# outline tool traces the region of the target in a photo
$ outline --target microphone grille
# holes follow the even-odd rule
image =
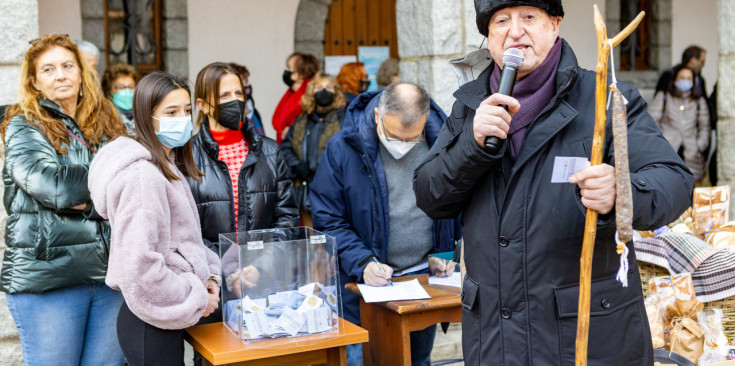
[[[504,52],[503,57],[503,61],[504,65],[510,65],[514,67],[520,67],[524,61],[524,57],[522,51],[516,48],[509,48]]]

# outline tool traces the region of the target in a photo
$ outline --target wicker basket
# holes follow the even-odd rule
[[[735,340],[735,297],[731,297],[725,299],[704,303],[705,308],[718,308],[722,310],[723,314],[723,325],[725,333],[731,340]],[[649,287],[648,283],[651,278],[670,275],[670,273],[664,268],[648,263],[639,261],[638,265],[640,273],[643,293],[646,298],[649,294]]]

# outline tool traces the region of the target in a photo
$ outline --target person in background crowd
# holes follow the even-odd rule
[[[454,93],[456,99],[450,115],[434,145],[415,172],[414,189],[418,206],[432,219],[451,218],[461,214],[465,268],[462,295],[462,346],[466,366],[474,366],[492,363],[511,365],[574,365],[580,273],[579,269],[587,208],[599,212],[591,287],[592,297],[588,347],[589,365],[653,365],[653,349],[637,266],[632,243],[627,243],[629,271],[623,274],[631,285],[624,287],[615,279],[622,263],[616,250],[614,209],[616,180],[611,136],[606,141],[601,165],[589,166],[569,176],[568,183],[550,183],[560,157],[581,157],[589,159],[595,119],[596,72],[580,68],[572,47],[558,36],[564,13],[561,0],[475,0],[477,31],[487,38],[487,47],[464,59],[477,78],[464,84]],[[693,178],[646,111],[646,103],[635,88],[619,81],[617,85],[627,102],[628,145],[634,229],[651,231],[674,220],[691,205]],[[520,49],[524,56],[511,97],[496,93],[501,79],[503,55],[510,48]],[[485,139],[491,136],[498,138],[497,150],[486,148]]]
[[[382,89],[393,83],[400,81],[400,75],[399,60],[394,58],[390,58],[383,61],[380,66],[376,75],[378,89]]]
[[[93,43],[83,40],[76,41],[77,46],[82,53],[85,59],[90,65],[92,68],[92,70],[96,72],[100,55],[100,51]]]
[[[289,87],[278,104],[273,114],[272,123],[276,133],[276,139],[279,145],[291,125],[302,112],[300,105],[300,101],[305,92],[310,79],[319,71],[319,62],[314,55],[296,52],[287,57],[286,68],[283,74],[283,82]]]
[[[356,324],[360,324],[359,297],[343,289],[347,282],[362,282],[375,286],[385,286],[392,275],[407,275],[431,272],[440,276],[451,275],[455,267],[453,262],[445,262],[428,254],[454,251],[456,241],[460,239],[459,221],[455,219],[433,221],[417,208],[412,188],[413,171],[435,140],[446,117],[439,107],[433,103],[424,89],[414,84],[398,82],[378,92],[362,93],[348,108],[344,128],[329,141],[311,186],[311,197],[314,228],[336,237],[339,256],[339,279],[345,319]],[[430,365],[430,356],[437,327],[433,325],[423,330],[411,332],[411,357],[413,365]],[[349,366],[362,365],[362,345],[354,345],[347,348]]]
[[[0,120],[1,122],[4,118],[6,109],[10,106],[8,105],[0,105]]]
[[[116,318],[123,297],[104,283],[108,267],[110,227],[107,221],[96,214],[87,185],[89,166],[98,148],[116,137],[126,133],[114,107],[100,92],[97,76],[76,45],[65,35],[49,34],[35,41],[25,54],[21,69],[20,103],[8,108],[0,130],[5,148],[3,178],[5,186],[5,209],[8,215],[5,237],[7,244],[0,277],[0,291],[6,292],[7,304],[19,333],[25,365],[123,365],[124,359],[115,331]]]
[[[296,194],[296,202],[301,212],[302,223],[306,226],[312,227],[309,193],[309,185],[313,178],[320,160],[326,148],[327,142],[340,130],[345,116],[346,106],[346,100],[334,77],[325,74],[317,73],[307,87],[306,92],[301,101],[301,105],[303,112],[289,130],[281,146],[281,150],[291,171],[291,177],[294,182],[294,190]]]
[[[250,74],[249,70],[245,66],[234,63],[230,63],[228,64],[236,70],[243,83],[246,101],[246,116],[251,123],[255,126],[256,130],[261,136],[265,136],[264,129],[262,123],[262,119],[259,112],[255,107],[253,96],[252,86],[249,80]]]
[[[190,138],[192,130],[190,93],[185,81],[163,72],[153,72],[142,79],[135,92],[134,113],[137,134],[136,138],[121,137],[101,149],[90,168],[89,186],[93,200],[101,216],[109,218],[112,230],[109,270],[106,281],[110,286],[121,291],[125,300],[119,311],[117,322],[118,338],[129,365],[182,365],[184,356],[183,331],[219,307],[220,263],[218,256],[202,244],[199,219],[191,192],[185,178],[199,179],[202,175],[193,162]]]
[[[295,202],[288,167],[275,141],[258,134],[253,125],[244,121],[245,95],[242,82],[236,70],[226,63],[216,62],[203,68],[197,76],[195,90],[196,103],[199,111],[196,122],[200,129],[193,142],[194,163],[205,175],[199,180],[189,179],[189,186],[194,196],[201,223],[202,240],[213,253],[219,253],[219,234],[271,228],[285,228],[298,226],[299,217]],[[255,263],[230,271],[223,259],[227,289],[238,293],[241,285],[254,288],[265,272],[273,270],[272,263]],[[217,314],[205,319],[200,323],[223,321]]]
[[[692,173],[696,183],[704,178],[706,170],[706,157],[710,136],[710,122],[706,99],[694,86],[695,75],[693,70],[685,66],[680,66],[674,69],[674,77],[665,93],[657,93],[650,106],[649,112],[661,129],[664,136],[687,165]]]
[[[691,69],[694,73],[694,88],[697,90],[698,94],[706,98],[707,94],[706,81],[701,75],[706,59],[707,52],[701,47],[693,45],[685,49],[682,55],[681,63],[668,70],[664,71],[660,76],[657,82],[656,89],[656,96],[661,92],[667,92],[675,76],[674,71],[684,67]]]
[[[370,82],[365,65],[361,62],[352,62],[352,63],[343,64],[337,77],[337,81],[345,96],[349,105],[356,96],[364,92],[369,88]]]
[[[135,136],[135,126],[132,109],[133,103],[133,98],[136,85],[140,78],[138,73],[132,65],[126,64],[114,64],[107,68],[103,74],[102,83],[102,89],[106,97],[112,100],[112,101],[117,108],[129,136]]]

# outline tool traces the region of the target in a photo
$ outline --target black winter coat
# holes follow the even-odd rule
[[[197,168],[206,175],[199,181],[188,179],[199,213],[204,243],[215,252],[219,254],[219,234],[261,229],[298,226],[299,214],[295,204],[289,170],[276,142],[271,139],[259,135],[250,124],[244,124],[242,131],[248,145],[249,152],[241,168],[238,180],[238,227],[235,229],[234,204],[232,182],[226,163],[218,159],[219,147],[213,138],[205,119],[198,134],[193,139],[193,155]]]
[[[457,100],[440,136],[423,163],[416,170],[414,185],[418,205],[433,219],[451,217],[461,212],[467,274],[462,291],[463,348],[466,365],[574,365],[578,299],[579,266],[586,211],[576,184],[550,184],[555,156],[589,157],[594,126],[595,73],[580,68],[569,45],[564,41],[556,78],[556,93],[550,103],[533,123],[517,158],[514,162],[504,141],[499,152],[493,155],[480,148],[473,138],[473,117],[481,101],[488,97],[492,64],[475,80],[464,85],[454,94]],[[614,214],[600,216],[593,260],[589,344],[589,365],[653,365],[651,340],[634,252],[630,244],[628,287],[624,288],[614,279],[620,263],[614,240],[615,225]],[[641,230],[657,228],[674,220],[691,204],[693,177],[660,132],[655,122],[646,111],[646,104],[636,89],[622,83],[618,85],[628,102],[627,107],[630,166],[634,206],[634,228]],[[609,116],[603,162],[614,165]]]

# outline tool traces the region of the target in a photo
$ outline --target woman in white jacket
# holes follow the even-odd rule
[[[698,88],[694,87],[694,74],[692,70],[686,67],[680,67],[674,70],[674,76],[666,92],[658,93],[648,110],[650,114],[657,122],[661,129],[664,136],[683,159],[693,174],[695,182],[700,181],[705,175],[705,154],[708,148],[710,135],[709,113],[705,98],[698,94]]]
[[[219,306],[220,262],[218,256],[203,244],[198,214],[186,177],[199,179],[202,174],[194,165],[190,141],[192,129],[190,93],[184,82],[168,74],[157,72],[142,78],[135,92],[133,106],[137,135],[135,139],[121,137],[101,149],[90,166],[89,183],[92,199],[101,216],[109,219],[112,229],[109,264],[106,282],[109,286],[122,292],[125,301],[120,310],[117,327],[119,342],[130,365],[181,365],[183,361],[183,329],[196,324],[201,317],[210,315]]]

